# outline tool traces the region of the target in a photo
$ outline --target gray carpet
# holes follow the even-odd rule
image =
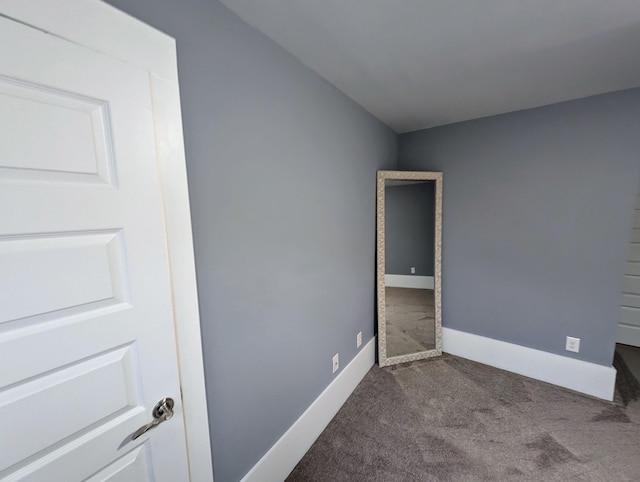
[[[327,428],[288,477],[289,482],[425,481],[640,481],[640,385],[629,367],[618,368],[618,388],[614,404],[599,400],[557,387],[449,355],[440,358],[380,369],[377,365],[372,368]],[[618,355],[616,363],[624,363],[624,358]]]

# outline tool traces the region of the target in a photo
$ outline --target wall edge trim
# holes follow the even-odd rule
[[[386,287],[412,288],[417,289],[429,289],[433,290],[435,285],[435,280],[434,276],[401,275],[391,274],[385,274],[384,277]]]
[[[616,369],[611,366],[604,366],[527,347],[478,335],[443,327],[443,352],[549,383],[609,401],[613,400],[615,385]]]
[[[242,479],[242,482],[251,482],[282,481],[288,476],[345,402],[375,362],[376,344],[375,335],[356,355],[353,359],[336,377],[293,424]]]

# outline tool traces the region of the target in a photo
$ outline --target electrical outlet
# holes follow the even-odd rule
[[[360,332],[357,334],[356,341],[356,345],[358,349],[361,346],[362,342],[362,332]]]
[[[566,339],[566,345],[565,349],[568,351],[575,352],[579,352],[580,346],[580,339],[578,338],[567,336]]]
[[[332,359],[333,371],[332,373],[335,373],[339,368],[339,354],[335,354]]]
[[[415,274],[416,270],[415,267],[411,267],[410,270],[411,274]]]

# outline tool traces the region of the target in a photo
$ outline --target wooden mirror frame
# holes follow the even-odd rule
[[[441,300],[441,263],[442,241],[442,199],[443,177],[442,172],[392,171],[377,171],[377,303],[378,325],[378,362],[381,367],[434,357],[442,354],[442,323]],[[413,353],[391,357],[387,357],[385,270],[385,180],[426,181],[435,181],[435,198],[434,263],[434,296],[435,348]]]

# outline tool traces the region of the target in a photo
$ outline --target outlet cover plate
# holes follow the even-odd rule
[[[575,352],[579,352],[580,348],[580,338],[578,338],[567,336],[566,339],[566,344],[565,349],[568,351]]]
[[[335,373],[339,368],[339,354],[335,354],[332,359],[333,372],[331,373]]]

